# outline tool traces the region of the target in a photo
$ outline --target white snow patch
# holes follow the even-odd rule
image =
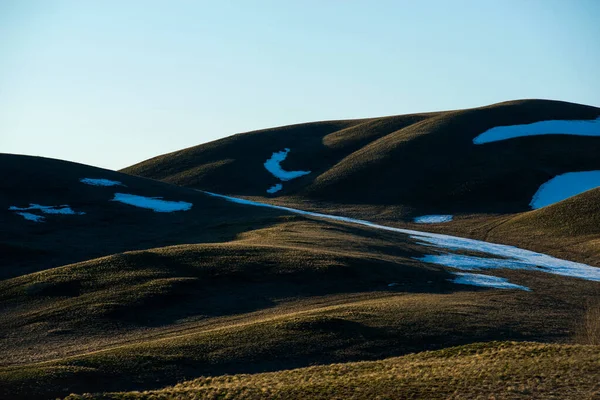
[[[589,265],[560,259],[544,254],[511,246],[492,243],[447,235],[386,226],[363,220],[300,210],[288,207],[279,206],[202,191],[210,196],[222,198],[235,203],[281,210],[302,215],[356,224],[376,229],[401,233],[408,235],[422,244],[438,250],[442,255],[428,255],[417,259],[422,261],[460,269],[501,268],[524,269],[584,279],[592,281],[600,281],[600,269]],[[448,251],[472,251],[494,256],[498,258],[488,258],[455,254]]]
[[[30,207],[21,208],[14,206],[9,207],[9,210],[14,211],[23,211],[38,210],[46,214],[54,214],[75,215],[84,215],[86,212],[76,212],[71,209],[69,205],[51,206],[43,206],[38,204],[30,203]]]
[[[311,173],[311,171],[286,171],[281,168],[280,163],[285,160],[290,150],[289,148],[285,148],[283,151],[275,152],[272,155],[264,164],[265,167],[269,172],[282,181],[288,181]]]
[[[114,186],[124,186],[121,182],[107,179],[87,178],[84,178],[80,179],[81,184],[82,183],[94,186],[103,186],[107,187]]]
[[[594,120],[551,120],[543,121],[527,124],[504,126],[498,126],[490,129],[479,135],[473,139],[473,144],[482,144],[509,139],[519,137],[556,134],[586,136],[600,136],[600,116]]]
[[[600,186],[600,171],[584,171],[582,172],[571,172],[558,175],[542,185],[540,187],[531,200],[530,205],[532,209],[538,209],[561,201],[589,190]]]
[[[272,194],[277,192],[281,190],[282,188],[282,184],[278,184],[280,183],[274,185],[268,189],[267,188],[267,193],[268,193]]]
[[[146,209],[150,209],[156,212],[163,212],[186,211],[192,209],[192,203],[181,201],[168,201],[164,200],[160,197],[149,197],[120,193],[115,193],[114,197],[111,201],[117,201],[126,204]]]
[[[452,215],[423,215],[425,216],[421,216],[414,218],[414,222],[422,224],[443,223],[452,221],[453,217]]]
[[[524,286],[519,285],[508,282],[508,280],[504,278],[487,275],[480,274],[466,273],[453,273],[456,277],[450,281],[454,283],[459,284],[471,285],[475,286],[496,288],[503,289],[518,289],[528,291],[530,291],[530,289]]]
[[[31,213],[25,212],[19,212],[15,213],[23,217],[24,219],[29,220],[35,222],[44,222],[45,217],[44,216],[36,215]]]

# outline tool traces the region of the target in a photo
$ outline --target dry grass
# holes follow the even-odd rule
[[[433,352],[427,352],[380,361],[339,364],[251,375],[233,375],[197,379],[156,391],[117,393],[78,396],[70,395],[68,400],[97,399],[179,399],[405,399],[567,399],[588,400],[600,398],[600,386],[597,379],[600,374],[600,346],[551,345],[532,343],[494,342],[485,344],[475,344]]]
[[[0,344],[0,355],[6,367],[0,368],[0,397],[42,399],[89,391],[149,390],[200,376],[272,371],[328,363],[378,359],[457,345],[494,340],[569,341],[582,318],[575,310],[583,310],[585,299],[597,297],[597,283],[525,271],[498,271],[499,275],[532,288],[534,292],[489,290],[450,284],[445,270],[413,260],[422,250],[403,235],[368,230],[349,225],[306,220],[291,216],[286,222],[242,234],[237,241],[218,244],[183,245],[113,256],[15,278],[0,283],[0,332],[7,340]],[[392,289],[386,284],[398,282]]]
[[[581,326],[577,333],[576,340],[579,343],[590,345],[600,345],[600,301],[596,300],[594,301],[590,301],[587,306],[582,321]]]
[[[440,214],[505,213],[526,211],[531,198],[540,185],[556,175],[566,172],[600,169],[600,160],[597,156],[600,140],[592,137],[551,135],[503,141],[477,146],[471,140],[489,128],[501,125],[525,124],[543,120],[564,119],[595,119],[600,113],[599,108],[563,102],[540,100],[519,100],[471,109],[424,114],[404,115],[360,120],[316,122],[244,133],[153,158],[125,169],[124,172],[200,189],[221,193],[277,199],[292,195],[305,202],[328,202],[340,205],[357,204],[373,208],[403,206],[406,217],[422,214]],[[290,170],[311,170],[311,174],[285,183],[283,190],[274,197],[264,191],[277,180],[261,165],[271,154],[284,148],[293,149],[281,166]],[[217,164],[222,160],[229,160],[225,165]]]

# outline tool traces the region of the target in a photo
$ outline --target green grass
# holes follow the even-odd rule
[[[153,399],[290,399],[518,399],[569,399],[588,400],[600,398],[600,346],[551,345],[535,343],[492,342],[475,344],[387,359],[380,361],[337,364],[259,374],[230,375],[197,379],[155,391],[110,393],[83,396],[71,395],[66,399]]]

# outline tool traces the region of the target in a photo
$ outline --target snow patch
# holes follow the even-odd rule
[[[447,235],[386,226],[363,220],[314,212],[305,211],[288,207],[279,206],[202,191],[210,196],[222,198],[235,203],[281,210],[301,215],[356,224],[376,229],[406,234],[420,243],[438,251],[443,254],[429,255],[416,259],[421,261],[455,268],[472,270],[502,268],[522,269],[578,278],[593,281],[600,281],[600,269],[589,265],[560,259],[544,254],[511,246],[492,243],[476,240]],[[449,253],[452,251],[467,251],[476,252],[497,257],[488,258]]]
[[[423,224],[442,223],[449,222],[453,220],[453,216],[451,215],[424,215],[426,216],[421,216],[414,218],[413,222]]]
[[[44,222],[45,217],[44,216],[36,215],[31,213],[25,212],[18,212],[15,214],[17,214],[23,217],[24,219],[35,222]]]
[[[69,205],[51,206],[43,206],[38,204],[30,203],[30,207],[21,208],[14,206],[9,207],[9,210],[14,211],[25,211],[38,210],[46,214],[53,214],[76,215],[84,215],[86,212],[76,212],[71,209]]]
[[[268,189],[267,188],[267,193],[268,193],[272,194],[277,192],[281,190],[282,188],[282,184],[278,184],[280,183],[274,185]]]
[[[114,198],[111,200],[146,209],[150,209],[156,212],[163,212],[186,211],[192,209],[192,203],[181,201],[170,201],[162,200],[162,197],[149,197],[120,193],[115,193]]]
[[[594,120],[551,120],[543,121],[527,124],[504,126],[498,126],[490,129],[479,135],[473,139],[473,144],[482,144],[510,139],[518,137],[559,134],[567,135],[590,136],[600,136],[600,116]]]
[[[102,186],[106,187],[115,186],[125,186],[120,182],[107,179],[87,178],[84,178],[80,179],[81,184],[82,183],[94,186]]]
[[[526,291],[530,291],[530,289],[524,286],[519,285],[508,282],[508,280],[504,278],[487,275],[480,274],[466,273],[453,273],[456,277],[450,281],[454,282],[452,283],[460,284],[494,288],[505,289],[518,289]]]
[[[275,152],[272,155],[266,162],[265,160],[264,166],[270,173],[282,181],[288,181],[311,173],[311,171],[286,171],[281,168],[280,163],[285,160],[290,150],[289,148],[285,148],[283,151]]]
[[[424,233],[410,235],[424,244],[433,245],[444,253],[437,255],[428,255],[417,259],[421,261],[466,270],[493,269],[519,269],[544,272],[559,275],[579,278],[594,281],[600,281],[600,268],[593,267],[585,264],[560,259],[544,254],[522,249],[512,246],[490,243],[476,240],[422,232]],[[491,258],[449,253],[446,250],[457,251],[473,251],[498,257]]]
[[[558,175],[542,185],[540,187],[531,200],[530,205],[532,209],[538,209],[561,201],[589,190],[600,186],[600,171],[584,171],[582,172],[571,172]]]

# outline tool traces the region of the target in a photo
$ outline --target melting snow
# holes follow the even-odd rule
[[[160,197],[147,197],[129,194],[119,193],[115,193],[114,197],[111,201],[116,201],[141,208],[150,209],[156,212],[163,212],[186,211],[192,209],[192,203],[181,201],[168,201],[164,200]]]
[[[414,222],[422,224],[443,223],[452,221],[453,217],[452,215],[424,215],[426,216],[422,216],[414,218]]]
[[[282,184],[278,184],[280,183],[274,185],[268,189],[267,188],[267,193],[268,193],[272,194],[277,192],[281,190],[282,188]]]
[[[30,203],[30,207],[21,208],[14,206],[9,207],[9,210],[14,211],[23,211],[38,210],[46,214],[54,214],[77,215],[82,215],[86,212],[76,212],[70,208],[71,207],[67,205],[53,206],[43,206],[38,204]]]
[[[529,124],[514,125],[508,126],[498,126],[490,129],[479,135],[473,139],[473,144],[482,144],[509,139],[518,137],[557,134],[587,136],[600,136],[600,116],[594,120],[554,120],[542,121]]]
[[[26,212],[18,212],[15,214],[17,214],[28,220],[35,222],[43,222],[45,218],[44,216],[41,216]]]
[[[272,174],[276,177],[283,181],[288,181],[311,173],[311,171],[287,171],[283,170],[280,164],[283,160],[285,160],[290,150],[289,148],[286,148],[282,151],[278,152],[274,152],[271,157],[264,164],[265,168]]]
[[[451,281],[457,284],[473,285],[474,286],[487,287],[503,289],[518,289],[528,291],[530,291],[530,289],[524,286],[518,285],[508,282],[508,280],[504,278],[487,275],[480,274],[466,273],[453,273],[456,277]]]
[[[105,179],[87,178],[83,178],[79,181],[83,183],[94,186],[103,186],[107,187],[112,186],[125,186],[121,183],[122,182]]]
[[[532,209],[538,209],[561,201],[586,191],[600,186],[600,171],[586,171],[582,172],[571,172],[556,176],[541,186],[533,197],[530,205]]]
[[[503,268],[522,269],[544,272],[558,275],[574,277],[594,281],[600,281],[600,269],[589,265],[560,259],[544,254],[522,249],[512,246],[497,244],[476,240],[446,235],[392,227],[376,224],[368,221],[333,215],[312,212],[286,207],[267,204],[203,191],[210,196],[222,198],[235,203],[275,209],[308,216],[351,223],[382,230],[406,234],[423,244],[442,253],[437,255],[429,255],[419,258],[420,261],[442,265],[459,269],[465,269],[469,270]],[[472,251],[494,256],[498,258],[488,258],[455,254],[450,253],[450,251]]]

